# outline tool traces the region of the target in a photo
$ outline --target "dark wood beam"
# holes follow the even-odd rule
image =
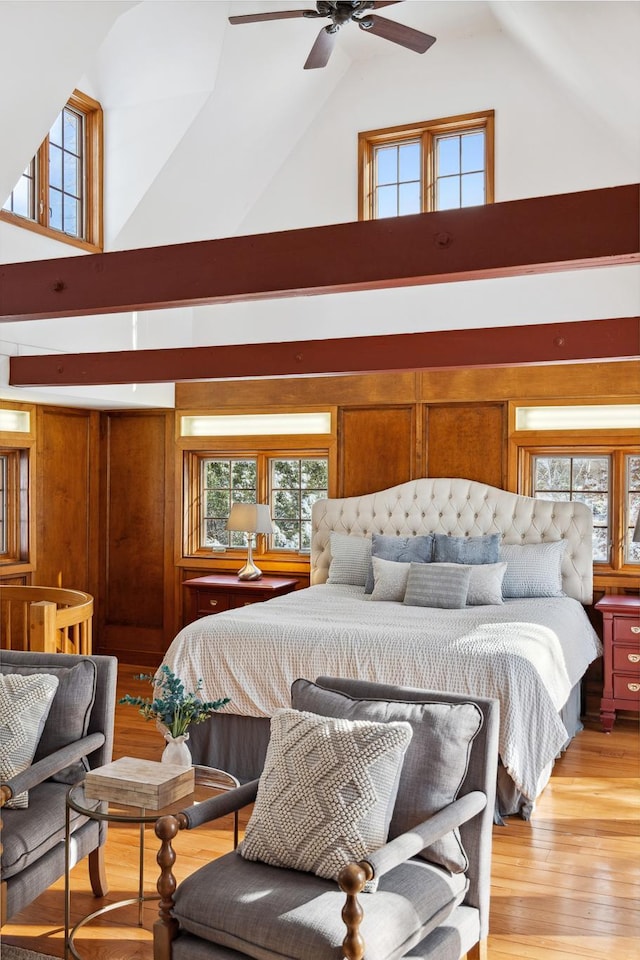
[[[518,275],[614,264],[640,262],[640,184],[492,204],[486,206],[392,218],[59,259],[0,265],[0,320],[8,321],[110,313],[263,298],[272,298]]]
[[[623,318],[534,325],[277,343],[266,343],[84,354],[11,357],[9,384],[15,386],[55,386],[163,382],[213,379],[300,376],[423,369],[532,364],[633,358],[640,355],[640,317]]]

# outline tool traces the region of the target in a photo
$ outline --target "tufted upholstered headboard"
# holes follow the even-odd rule
[[[369,537],[373,532],[387,535],[404,536],[425,534],[431,532],[457,536],[477,536],[499,532],[507,544],[544,542],[565,539],[569,542],[562,564],[563,588],[566,595],[587,604],[592,602],[593,575],[592,558],[592,514],[587,506],[576,501],[564,502],[546,501],[514,494],[479,482],[456,478],[419,478],[379,492],[357,497],[317,500],[312,510],[311,585],[325,583],[330,561],[330,531]]]

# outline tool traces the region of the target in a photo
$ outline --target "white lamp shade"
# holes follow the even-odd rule
[[[274,532],[268,505],[264,504],[254,504],[233,502],[226,526],[226,530],[254,533],[270,534]]]

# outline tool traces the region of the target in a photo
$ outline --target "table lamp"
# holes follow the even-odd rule
[[[233,502],[226,526],[226,530],[244,532],[247,536],[247,560],[238,572],[237,577],[242,580],[256,580],[261,578],[263,572],[253,563],[252,552],[253,536],[258,533],[269,534],[274,532],[268,505],[264,504],[257,504]]]

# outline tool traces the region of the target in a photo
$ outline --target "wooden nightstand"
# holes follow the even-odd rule
[[[213,574],[183,581],[183,585],[190,591],[190,600],[187,611],[188,623],[199,618],[263,601],[292,592],[298,584],[298,579],[269,576],[262,576],[259,580],[243,581],[233,574]]]
[[[606,733],[611,732],[615,721],[616,710],[627,710],[636,711],[640,710],[640,597],[607,595],[594,605],[603,615],[603,695],[601,700],[600,717],[603,728]]]

